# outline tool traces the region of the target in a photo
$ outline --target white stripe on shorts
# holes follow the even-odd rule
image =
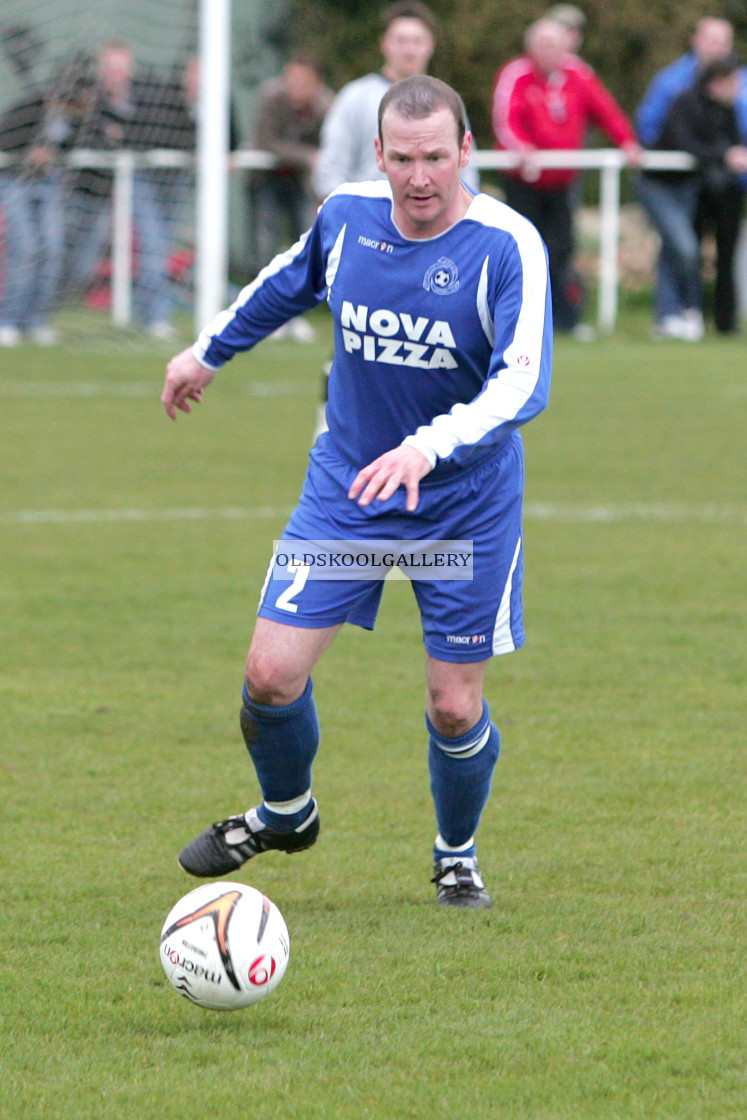
[[[516,647],[511,630],[511,599],[513,578],[520,555],[522,540],[521,535],[518,540],[496,619],[493,635],[493,653],[497,655],[514,651]]]

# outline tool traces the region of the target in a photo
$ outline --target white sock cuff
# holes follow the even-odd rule
[[[486,744],[490,736],[492,726],[489,721],[486,727],[473,739],[461,744],[457,748],[448,746],[449,741],[439,737],[435,740],[440,749],[450,757],[457,758],[468,758],[472,757],[481,751]]]
[[[268,810],[281,815],[292,815],[302,810],[311,802],[312,798],[311,789],[308,789],[305,793],[298,797],[289,801],[283,802],[272,802],[265,800],[263,803]]]
[[[459,854],[471,848],[475,844],[474,836],[470,837],[468,841],[462,845],[455,847],[448,845],[440,834],[438,834],[435,843],[435,848],[440,852]]]

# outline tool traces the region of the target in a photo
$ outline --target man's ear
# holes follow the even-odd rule
[[[472,149],[472,135],[470,131],[466,131],[465,133],[460,152],[459,168],[464,167],[469,163]]]
[[[375,137],[375,145],[377,165],[379,170],[385,173],[385,167],[383,157],[383,151],[381,141],[379,137]]]

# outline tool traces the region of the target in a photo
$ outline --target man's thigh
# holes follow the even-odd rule
[[[282,534],[281,545],[271,560],[258,608],[259,617],[301,628],[320,629],[348,622],[370,629],[374,628],[383,588],[383,580],[345,578],[345,571],[339,571],[340,578],[316,578],[317,572],[301,562],[295,565],[282,564],[284,550],[295,554],[294,543],[299,542],[298,556],[303,556],[302,542],[356,541],[367,535],[372,538],[379,531],[371,529],[356,505],[347,498],[348,480],[343,481],[314,463],[312,457],[298,504]]]
[[[522,507],[524,475],[522,442],[517,433],[493,460],[473,472],[454,487],[448,500],[439,502],[434,494],[428,498],[441,507],[441,532],[444,539],[473,541],[473,575],[471,580],[413,581],[413,588],[419,605],[426,651],[433,658],[448,662],[475,662],[519,648],[524,642],[522,603],[523,564]]]

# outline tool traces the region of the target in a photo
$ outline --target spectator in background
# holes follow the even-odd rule
[[[699,341],[704,333],[699,245],[694,223],[699,194],[706,189],[720,215],[721,236],[718,243],[721,262],[717,284],[716,328],[724,334],[736,331],[736,298],[734,278],[734,258],[745,193],[738,178],[747,171],[747,149],[742,142],[735,108],[740,86],[740,64],[735,54],[709,61],[697,74],[695,84],[675,98],[670,106],[655,146],[663,150],[683,150],[695,156],[699,164],[691,171],[646,171],[639,179],[639,197],[662,241],[661,254],[665,261],[674,299],[671,309],[660,304],[661,290],[657,295],[657,337]]]
[[[640,150],[631,123],[591,69],[570,53],[567,29],[554,20],[542,19],[530,25],[525,36],[525,55],[508,63],[495,78],[492,117],[496,146],[520,153],[519,167],[505,174],[506,202],[537,225],[548,248],[555,325],[557,330],[587,341],[593,334],[580,320],[582,292],[574,271],[573,191],[578,172],[572,169],[539,169],[533,157],[536,151],[545,149],[572,150],[582,148],[588,126],[593,123],[605,131],[626,153],[632,164],[638,161]]]
[[[72,64],[60,72],[49,87],[37,87],[7,110],[0,121],[0,149],[8,156],[8,163],[0,172],[0,202],[3,214],[3,231],[0,249],[2,260],[2,285],[0,295],[0,346],[18,346],[24,333],[38,345],[53,345],[58,338],[49,320],[56,302],[64,255],[64,182],[60,156],[72,144],[82,116],[90,103],[92,84],[81,67]]]
[[[728,20],[707,16],[700,19],[694,29],[689,50],[655,75],[648,87],[635,115],[637,131],[641,144],[650,148],[658,141],[670,108],[675,98],[693,86],[698,72],[708,63],[728,56],[733,50],[733,29]],[[743,70],[737,100],[736,109],[741,129],[747,133],[747,84]]]
[[[85,290],[93,279],[98,264],[111,237],[110,204],[114,173],[104,168],[84,167],[73,177],[68,226],[68,260],[65,280],[66,294],[75,295]],[[78,135],[77,146],[98,152],[113,151],[124,145],[126,128],[132,115],[131,88],[133,57],[129,46],[122,40],[111,40],[102,47],[96,61],[96,90],[94,103]]]
[[[505,173],[506,202],[536,225],[548,247],[555,328],[585,340],[592,336],[588,327],[580,323],[581,289],[572,267],[576,241],[573,232],[573,189],[579,172],[568,168],[539,169],[532,154],[541,149],[582,149],[589,124],[595,124],[626,152],[632,162],[637,161],[639,150],[632,124],[589,66],[571,54],[567,29],[553,20],[540,18],[525,31],[525,54],[509,63],[496,76],[493,95],[493,128],[497,147],[520,152],[520,166]]]
[[[403,1],[391,5],[383,14],[379,44],[383,60],[381,69],[350,82],[338,92],[322,128],[320,149],[313,175],[313,185],[320,201],[344,183],[385,179],[377,161],[375,143],[378,136],[378,110],[382,98],[394,83],[409,77],[426,73],[436,45],[436,24],[434,16],[424,3]],[[327,379],[331,362],[325,366],[315,437],[326,429]],[[473,164],[462,169],[461,178],[474,191],[479,190],[479,175]]]
[[[378,108],[382,98],[393,83],[410,76],[425,73],[435,48],[435,21],[429,9],[416,1],[393,4],[384,14],[382,31],[379,42],[383,60],[381,69],[350,82],[339,91],[323,125],[320,150],[313,177],[317,198],[323,199],[343,183],[374,180],[383,177],[376,160],[375,139],[378,134]]]
[[[278,160],[273,170],[253,172],[250,180],[252,223],[255,242],[256,263],[255,274],[274,257],[281,246],[281,224],[285,224],[289,239],[285,244],[293,243],[313,224],[316,208],[311,182],[311,173],[316,161],[322,124],[334,97],[325,84],[317,64],[313,59],[300,55],[291,58],[284,64],[281,77],[271,79],[260,88],[257,102],[254,147],[272,153]]]
[[[575,5],[562,3],[558,3],[551,6],[543,17],[559,24],[566,32],[568,53],[572,55],[579,66],[588,65],[582,62],[579,56],[583,41],[587,20],[583,11]],[[577,213],[583,202],[584,188],[587,172],[579,171],[574,181],[571,197],[574,224]],[[582,327],[579,333],[588,333],[591,338],[591,329]],[[580,276],[577,281],[578,291],[582,291],[582,284]],[[588,148],[588,132],[582,146]]]
[[[733,47],[733,27],[727,20],[711,16],[700,18],[694,29],[689,50],[654,76],[636,112],[637,131],[643,146],[663,150],[661,137],[671,106],[677,97],[693,87],[700,72],[710,63],[729,57]],[[734,286],[734,220],[732,192],[713,192],[702,178],[691,219],[699,240],[705,229],[713,228],[716,240],[716,270],[715,317],[717,329],[727,334],[735,329]],[[655,304],[656,322],[655,332],[658,336],[691,339],[693,332],[698,335],[699,327],[688,306],[684,305],[681,276],[682,256],[691,247],[691,237],[682,230],[675,243],[671,229],[663,238],[657,263]],[[734,110],[742,144],[747,140],[747,70],[739,67]],[[654,217],[656,180],[648,178],[641,182],[641,199],[658,231],[661,217]],[[741,186],[747,185],[747,176],[740,176]]]
[[[190,252],[186,254],[187,261],[191,261],[192,228],[190,203],[194,184],[194,166],[191,158],[181,167],[146,166],[137,169],[134,182],[134,215],[138,252],[138,267],[136,293],[136,315],[156,339],[171,339],[175,332],[170,320],[173,308],[174,277],[171,270],[174,251],[187,233],[190,239]],[[139,149],[166,149],[195,155],[200,79],[200,65],[198,56],[189,56],[174,66],[165,82],[155,75],[141,75],[133,82],[138,98],[137,119],[132,122],[132,147]],[[229,148],[233,151],[239,144],[234,112],[231,104],[229,118]]]
[[[277,254],[282,244],[294,244],[314,222],[316,202],[311,183],[311,174],[317,158],[322,123],[332,103],[333,95],[325,83],[317,63],[308,56],[299,55],[288,59],[280,77],[271,79],[260,88],[257,105],[254,147],[274,154],[279,162],[272,170],[252,172],[249,180],[250,224],[255,275]],[[311,341],[315,334],[305,319],[297,316],[277,331],[275,337],[289,337],[299,341]]]
[[[145,150],[160,148],[193,150],[195,142],[195,113],[189,98],[196,94],[195,71],[188,65],[182,81],[163,82],[152,76],[134,74],[134,54],[126,41],[114,38],[103,45],[97,60],[97,90],[95,102],[78,135],[78,146],[98,151]],[[135,316],[153,338],[164,339],[172,338],[169,256],[177,213],[182,217],[189,177],[179,170],[143,167],[136,169],[133,181],[133,212],[137,249],[133,305]],[[91,283],[111,237],[111,201],[114,173],[108,169],[84,168],[75,177],[70,208],[68,286],[70,294],[80,294]]]
[[[433,14],[423,3],[403,1],[390,6],[384,13],[379,43],[383,59],[382,69],[350,82],[338,92],[322,128],[320,149],[313,176],[313,183],[319,201],[345,182],[378,180],[384,177],[376,162],[375,141],[378,134],[378,108],[382,98],[392,84],[405,78],[426,72],[436,45],[436,24]],[[479,177],[473,165],[463,170],[462,179],[474,190],[479,189]]]

